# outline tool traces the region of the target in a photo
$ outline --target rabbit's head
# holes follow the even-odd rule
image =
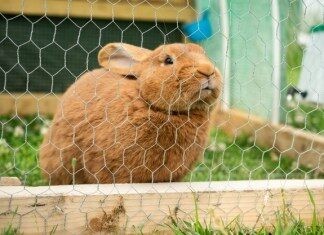
[[[221,76],[219,71],[209,60],[201,47],[195,44],[175,44],[163,45],[157,48],[153,51],[123,43],[111,43],[102,48],[99,53],[98,58],[100,65],[111,71],[122,75],[130,79],[136,79],[138,82],[141,96],[151,107],[159,110],[174,111],[187,111],[191,109],[199,109],[208,107],[214,104],[220,93],[221,87]]]

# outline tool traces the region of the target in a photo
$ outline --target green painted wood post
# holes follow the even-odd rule
[[[230,49],[226,55],[222,55],[222,22],[224,15],[220,10],[221,1],[196,1],[196,8],[198,14],[206,10],[210,11],[210,18],[214,32],[213,36],[201,43],[210,57],[221,70],[224,71],[222,67],[225,56],[230,56],[230,73],[227,81],[230,85],[230,106],[270,120],[272,119],[272,115],[273,99],[276,94],[280,94],[279,100],[280,112],[280,120],[283,121],[284,117],[284,104],[286,93],[286,68],[285,64],[286,44],[292,39],[287,38],[287,33],[289,14],[289,10],[292,4],[288,1],[278,1],[279,15],[278,27],[280,37],[279,54],[280,83],[276,87],[273,82],[274,62],[275,53],[273,50],[274,45],[272,1],[266,0],[253,0],[249,1],[241,0],[227,0],[229,27],[229,45]]]

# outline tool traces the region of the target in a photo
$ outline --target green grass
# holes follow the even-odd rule
[[[20,234],[19,229],[12,227],[12,225],[8,225],[10,226],[6,227],[1,231],[0,232],[1,235],[16,235]]]
[[[206,149],[204,158],[185,179],[186,181],[233,180],[274,179],[302,179],[322,177],[317,171],[296,165],[295,161],[288,157],[276,154],[273,150],[259,147],[254,144],[252,139],[247,136],[239,136],[233,140],[220,131],[213,130],[211,133],[210,146]],[[29,117],[21,118],[0,116],[0,176],[16,176],[20,178],[25,185],[44,185],[46,183],[41,176],[38,160],[38,148],[42,140],[42,130],[49,125],[48,119],[41,117]]]
[[[287,123],[288,124],[297,128],[299,128],[319,134],[324,135],[324,109],[323,107],[319,107],[308,104],[297,104],[293,102],[291,102],[287,109],[286,117]]]
[[[214,235],[218,234],[222,235],[231,234],[245,234],[266,235],[270,234],[285,235],[300,234],[311,235],[324,234],[324,219],[318,217],[316,206],[312,193],[308,190],[310,203],[312,204],[313,210],[311,225],[307,225],[300,219],[295,217],[289,205],[285,202],[285,198],[283,196],[283,209],[276,212],[275,222],[270,226],[257,228],[257,224],[251,228],[245,227],[239,220],[239,216],[231,221],[230,223],[226,224],[221,220],[215,218],[213,211],[209,211],[209,221],[201,221],[198,214],[199,208],[196,197],[194,197],[195,209],[195,213],[194,217],[187,220],[180,219],[176,214],[169,217],[170,221],[164,225],[169,227],[174,235]]]
[[[288,157],[283,155],[279,155],[272,149],[260,147],[254,144],[253,139],[246,136],[239,136],[233,140],[220,131],[213,130],[211,133],[211,145],[206,149],[203,162],[198,164],[194,171],[189,175],[187,176],[187,180],[196,181],[204,181],[213,180],[217,181],[222,180],[246,180],[269,179],[302,179],[323,177],[323,175],[302,166],[297,166],[295,161]]]
[[[0,119],[0,176],[17,176],[27,185],[41,185],[45,183],[41,176],[37,155],[39,146],[42,140],[41,131],[47,121],[44,119],[33,117],[19,118],[15,117],[13,118],[1,116]]]
[[[214,235],[218,234],[222,235],[231,234],[269,235],[267,234],[287,235],[300,234],[311,235],[315,235],[324,234],[324,220],[318,220],[316,216],[317,215],[313,216],[313,221],[311,225],[306,225],[301,219],[295,218],[289,210],[285,211],[276,213],[276,220],[274,224],[270,227],[263,227],[256,229],[247,228],[241,224],[238,220],[234,220],[230,223],[225,225],[223,222],[218,223],[213,221],[205,222],[207,221],[202,222],[198,217],[193,218],[189,220],[182,220],[178,218],[170,217],[170,224],[165,225],[172,229],[173,234],[178,235]]]
[[[172,218],[170,227],[172,231],[175,235],[196,235],[237,234],[248,234],[265,235],[274,234],[283,235],[304,234],[315,235],[324,234],[324,221],[319,221],[315,224],[307,225],[302,221],[295,218],[290,214],[284,215],[278,212],[276,222],[272,227],[262,227],[258,229],[251,229],[244,226],[235,220],[229,224],[225,225],[221,223],[216,226],[212,222],[206,223],[207,222],[202,222],[196,218],[190,221],[186,221]]]

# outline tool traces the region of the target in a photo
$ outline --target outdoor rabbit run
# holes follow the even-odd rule
[[[225,0],[215,1],[162,0],[106,0],[89,1],[83,0],[0,0],[0,234],[135,234],[139,233],[212,234],[306,233],[321,234],[324,230],[324,77],[324,4],[323,0],[293,1],[266,0],[250,1]]]

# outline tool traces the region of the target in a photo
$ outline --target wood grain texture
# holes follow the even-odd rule
[[[184,0],[182,1],[153,1],[149,3],[146,1],[103,1],[105,0],[93,1],[80,0],[74,1],[50,0],[46,1],[40,0],[13,0],[9,1],[5,0],[0,0],[0,12],[4,14],[12,14],[39,15],[86,18],[106,19],[109,20],[113,19],[124,20],[142,20],[146,21],[183,22],[191,21],[196,18],[194,9],[189,2]]]
[[[263,180],[259,181],[239,181],[217,182],[187,183],[130,184],[108,185],[84,185],[27,187],[21,186],[0,186],[0,230],[10,223],[24,234],[38,234],[49,233],[54,230],[58,233],[88,234],[94,232],[102,232],[133,233],[137,232],[150,233],[154,231],[167,232],[169,228],[161,225],[170,222],[170,217],[176,214],[180,218],[188,220],[195,214],[195,199],[198,206],[198,213],[201,219],[212,219],[214,226],[219,226],[221,222],[228,223],[236,218],[241,223],[251,228],[257,228],[261,226],[270,226],[274,223],[277,211],[288,210],[306,223],[310,223],[314,209],[311,203],[307,189],[312,193],[316,203],[316,211],[320,219],[324,217],[324,180]]]
[[[60,102],[61,94],[57,95],[40,93],[14,93],[10,94],[0,94],[0,115],[4,115],[8,114],[12,115],[16,114],[17,115],[33,115],[37,114],[48,115],[52,115],[55,113],[56,109]]]
[[[8,177],[2,176],[4,177],[0,177],[0,186],[20,186],[21,184],[21,182],[18,177]]]

